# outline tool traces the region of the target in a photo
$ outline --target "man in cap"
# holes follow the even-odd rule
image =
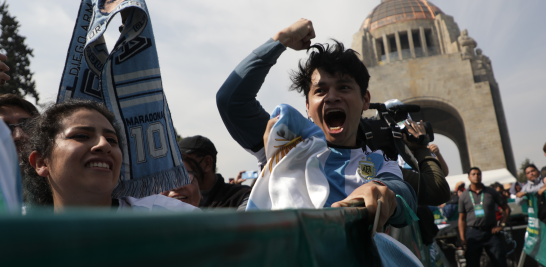
[[[217,151],[213,143],[208,138],[198,135],[184,138],[178,142],[180,150],[184,157],[190,157],[196,160],[203,171],[204,175],[204,179],[199,185],[203,198],[199,206],[202,207],[210,207],[239,208],[244,212],[250,194],[251,188],[247,186],[235,184],[226,184],[221,174],[216,173]]]

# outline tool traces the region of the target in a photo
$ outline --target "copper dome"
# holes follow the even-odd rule
[[[382,3],[375,8],[368,16],[360,28],[369,30],[367,31],[372,31],[380,27],[399,22],[408,20],[427,19],[434,19],[437,14],[443,14],[442,11],[431,3],[425,0],[382,0]]]

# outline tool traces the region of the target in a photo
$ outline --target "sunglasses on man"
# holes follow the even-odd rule
[[[22,118],[18,124],[8,124],[6,123],[11,132],[12,133],[13,133],[16,127],[20,127],[22,128],[24,124],[28,121],[29,118],[23,118],[23,120]]]

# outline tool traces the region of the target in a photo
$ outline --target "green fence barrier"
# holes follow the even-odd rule
[[[546,224],[539,220],[537,216],[538,209],[537,208],[537,195],[527,194],[528,200],[528,224],[527,231],[524,248],[525,253],[530,256],[543,265],[546,265]],[[541,197],[545,197],[544,195]]]
[[[166,265],[187,266],[381,266],[377,251],[368,230],[366,209],[349,208],[343,209],[265,211],[237,213],[232,210],[184,214],[164,213],[145,213],[127,212],[117,213],[101,210],[92,210],[69,212],[57,215],[39,213],[30,213],[25,216],[0,217],[0,261],[3,266],[148,266]]]

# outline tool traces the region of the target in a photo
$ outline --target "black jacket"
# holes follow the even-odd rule
[[[243,185],[226,184],[221,174],[216,174],[217,178],[216,182],[212,188],[206,201],[202,207],[209,207],[238,208],[243,201],[246,196],[251,193],[251,187]]]

